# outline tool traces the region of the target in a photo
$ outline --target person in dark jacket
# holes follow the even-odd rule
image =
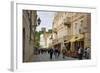
[[[53,55],[53,50],[52,47],[49,51],[50,57],[51,60]]]

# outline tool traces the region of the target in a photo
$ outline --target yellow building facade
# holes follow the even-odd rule
[[[86,48],[87,47],[91,47],[91,14],[87,13],[73,13],[71,19],[72,19],[71,24],[71,30],[72,36],[71,34],[72,38],[70,41],[71,43],[71,50],[73,50],[77,49],[78,45],[80,47]]]
[[[53,29],[53,43],[52,43],[54,47],[58,46],[58,48],[63,49],[63,48],[67,48],[67,50],[71,50],[72,51],[76,50],[78,46],[80,46],[84,48],[92,46],[91,45],[91,14],[87,13],[70,12],[69,12],[59,12],[55,13],[52,29]]]

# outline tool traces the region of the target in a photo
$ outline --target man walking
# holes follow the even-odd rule
[[[56,47],[54,50],[55,59],[56,57],[57,59],[58,53],[58,51]]]
[[[50,59],[52,59],[53,51],[52,47],[49,51],[50,55]]]
[[[78,52],[78,56],[79,60],[82,60],[83,56],[83,48],[81,47],[79,47]]]
[[[62,49],[63,60],[64,58],[65,60],[66,49]]]

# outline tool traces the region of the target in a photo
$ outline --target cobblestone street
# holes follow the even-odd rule
[[[44,54],[34,55],[34,57],[32,59],[33,62],[46,61],[58,61],[71,60],[77,60],[77,58],[74,58],[68,57],[66,56],[63,60],[63,57],[61,53],[60,56],[57,58],[56,59],[54,53],[52,59],[50,59],[50,54],[46,53],[42,53]]]

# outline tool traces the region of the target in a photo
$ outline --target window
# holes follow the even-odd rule
[[[75,29],[77,29],[77,23],[75,23]]]
[[[83,20],[79,21],[81,22],[81,26],[80,24],[81,28],[83,25]]]

